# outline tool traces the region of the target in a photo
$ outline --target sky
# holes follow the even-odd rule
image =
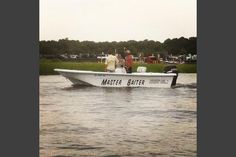
[[[55,40],[67,38],[71,40],[78,40],[82,41],[86,40],[99,42],[104,41],[123,41],[134,40],[138,41],[148,39],[162,42],[167,39],[178,38],[183,36],[187,38],[192,37],[196,37],[196,29],[197,23],[196,18],[196,8],[197,10],[196,0],[40,0],[40,40]]]

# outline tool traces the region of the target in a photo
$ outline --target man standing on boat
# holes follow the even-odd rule
[[[110,51],[109,54],[107,58],[106,59],[105,63],[106,67],[106,71],[109,72],[115,72],[116,64],[119,62],[116,56],[114,56]]]
[[[128,73],[132,73],[132,72],[133,58],[131,54],[130,50],[126,50],[125,64],[127,74]]]

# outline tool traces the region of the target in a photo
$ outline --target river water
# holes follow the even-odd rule
[[[169,89],[145,88],[109,88],[87,87],[72,87],[69,81],[59,75],[51,76],[40,76],[40,157],[150,157],[196,157],[196,119],[197,115],[196,108],[197,102],[196,97],[197,93],[196,84],[196,74],[180,74],[177,83],[179,88]]]

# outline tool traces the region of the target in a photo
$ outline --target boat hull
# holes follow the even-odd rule
[[[167,88],[171,87],[171,84],[173,80],[173,77],[177,75],[172,73],[171,74],[159,73],[131,73],[133,74],[120,73],[98,72],[88,71],[72,70],[62,69],[53,69],[58,72],[63,76],[70,80],[73,84],[74,85],[90,85],[100,87],[152,87]]]

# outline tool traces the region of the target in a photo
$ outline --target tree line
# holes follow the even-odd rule
[[[186,54],[197,54],[196,46],[196,42],[197,38],[195,37],[186,38],[184,37],[179,38],[167,39],[162,43],[158,41],[150,40],[137,41],[133,40],[116,42],[117,41],[107,42],[82,41],[76,40],[69,40],[68,38],[57,40],[59,41],[52,40],[46,41],[44,40],[39,42],[40,54],[43,55],[49,55],[72,54],[84,54],[97,55],[102,53],[102,52],[106,53],[115,51],[118,53],[124,54],[124,48],[129,49],[132,53],[132,54],[137,56],[138,54],[142,53],[145,55],[158,54],[156,53],[163,54],[181,55]]]

